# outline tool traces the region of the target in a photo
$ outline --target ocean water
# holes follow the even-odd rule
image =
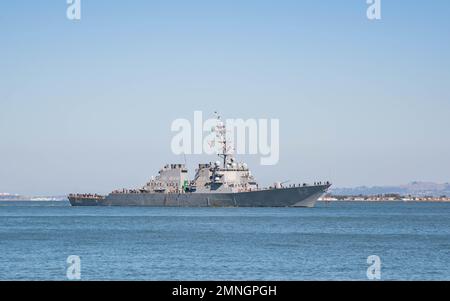
[[[72,207],[66,202],[0,202],[0,280],[66,280],[67,257],[74,254],[81,258],[81,280],[332,280],[367,280],[368,256],[377,254],[381,261],[381,280],[450,280],[450,203],[319,203],[315,209],[285,208],[176,208]]]

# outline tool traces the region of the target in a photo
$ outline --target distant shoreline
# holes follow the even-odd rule
[[[326,202],[430,202],[435,203],[450,202],[450,197],[444,196],[437,197],[433,196],[405,196],[389,194],[390,195],[385,195],[367,196],[363,195],[355,196],[343,196],[327,195],[319,199],[319,201]]]
[[[65,197],[58,198],[46,197],[28,197],[30,198],[23,197],[17,198],[0,198],[0,201],[3,202],[48,202],[52,202],[67,201],[69,200]]]
[[[327,200],[319,199],[318,202],[325,203],[343,203],[347,202],[360,203],[387,203],[385,202],[394,203],[450,203],[450,199],[448,200],[444,200],[424,201],[419,201],[411,200],[407,201],[397,200],[385,200],[387,199],[381,200],[375,200],[377,201],[371,200],[335,200],[331,201]]]

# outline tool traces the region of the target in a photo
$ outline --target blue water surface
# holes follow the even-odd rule
[[[328,204],[320,203],[314,209],[288,208],[156,208],[102,207],[70,207],[69,202],[0,202],[0,280],[66,280],[67,261],[68,255],[78,255],[81,260],[81,280],[367,280],[368,256],[377,255],[381,260],[381,279],[388,280],[450,280],[450,203],[408,203],[398,202],[360,203],[340,202]]]

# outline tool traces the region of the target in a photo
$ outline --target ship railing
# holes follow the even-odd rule
[[[69,194],[69,197],[75,198],[79,198],[94,199],[104,199],[104,196],[96,194]]]
[[[281,187],[277,187],[273,186],[252,188],[247,190],[242,190],[245,192],[263,191],[270,190],[284,189],[291,188],[309,187],[324,186],[328,186],[332,183],[328,181],[323,182],[319,181],[312,184],[305,183],[285,185],[281,185]],[[116,190],[111,193],[114,194],[142,194],[149,193],[152,191],[145,191],[138,189],[123,189],[121,190]],[[164,192],[168,194],[175,194],[192,193],[192,191],[177,191],[167,190],[164,188],[159,189],[155,189],[154,192],[160,193]],[[69,195],[72,197],[88,197],[92,195]],[[103,196],[97,195],[97,197],[100,198],[104,198]],[[96,195],[93,195],[95,197]]]
[[[327,186],[331,185],[331,182],[327,181],[323,182],[319,181],[320,182],[314,182],[313,184],[303,183],[299,184],[281,185],[281,187],[272,186],[260,188],[255,189],[257,190],[251,190],[254,191],[260,191],[271,190],[284,189],[291,188],[310,187],[323,186]]]

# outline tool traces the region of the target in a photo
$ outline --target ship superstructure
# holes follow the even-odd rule
[[[169,164],[164,166],[155,177],[140,189],[128,189],[116,190],[106,196],[83,194],[70,195],[69,200],[73,206],[176,206],[201,207],[313,207],[318,198],[324,194],[331,185],[329,182],[317,182],[313,185],[301,184],[284,186],[280,181],[267,188],[260,188],[253,176],[246,163],[236,161],[232,148],[226,134],[226,128],[220,117],[217,114],[217,124],[215,128],[216,138],[212,143],[216,146],[218,156],[220,160],[204,164],[198,164],[193,181],[189,180],[188,170],[184,164]]]

